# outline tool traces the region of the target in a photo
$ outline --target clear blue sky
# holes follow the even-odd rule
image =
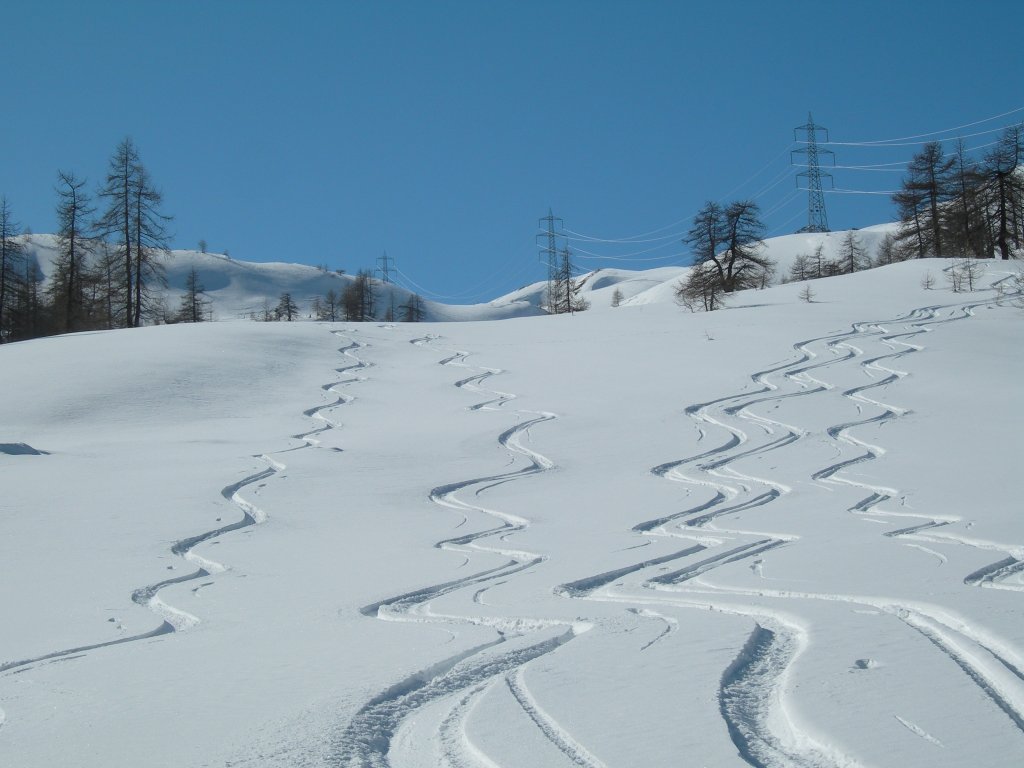
[[[998,128],[1024,119],[1024,60],[1018,43],[1024,12],[1019,2],[604,2],[486,2],[482,0],[385,2],[142,1],[16,0],[5,7],[0,185],[19,221],[40,233],[54,230],[55,177],[59,168],[101,182],[110,153],[124,136],[132,136],[173,217],[174,247],[195,247],[200,239],[240,260],[322,263],[352,271],[371,266],[385,250],[426,296],[444,295],[458,302],[486,300],[545,275],[535,248],[536,221],[551,208],[573,232],[614,241],[658,229],[641,244],[571,240],[578,253],[655,261],[579,260],[580,265],[640,267],[686,263],[678,236],[705,200],[758,196],[770,234],[790,233],[806,222],[806,195],[797,193],[787,150],[809,110],[835,141],[879,140],[928,133],[1019,110],[961,133]],[[884,195],[829,194],[826,204],[832,229],[866,226],[892,218],[891,203]],[[917,147],[834,147],[839,166],[906,161]],[[835,187],[863,191],[896,189],[901,174],[836,169]],[[995,138],[987,134],[967,139],[972,147]]]

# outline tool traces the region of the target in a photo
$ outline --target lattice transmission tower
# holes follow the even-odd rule
[[[832,174],[820,171],[820,155],[830,156],[834,165],[834,151],[818,148],[817,131],[824,131],[825,142],[829,141],[827,128],[814,124],[813,117],[809,111],[807,124],[794,128],[794,139],[805,144],[803,148],[791,151],[791,163],[793,163],[793,155],[806,155],[806,170],[796,174],[796,182],[799,187],[800,177],[806,177],[809,196],[808,201],[808,224],[799,231],[804,232],[829,232],[829,228],[821,180],[823,176],[832,181]],[[796,134],[802,131],[806,134],[806,139],[799,139]]]
[[[392,283],[391,275],[392,261],[389,257],[386,251],[384,251],[383,255],[377,258],[377,265],[375,272],[380,275],[381,282],[388,284]]]
[[[548,269],[548,297],[552,296],[558,277],[558,257],[556,223],[557,221],[559,230],[564,224],[562,218],[554,217],[550,207],[548,216],[539,219],[538,226],[542,231],[537,235],[539,257],[542,262],[546,262]]]

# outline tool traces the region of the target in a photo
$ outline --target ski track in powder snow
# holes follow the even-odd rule
[[[154,612],[163,622],[151,631],[109,641],[67,648],[24,659],[0,663],[0,673],[23,669],[37,662],[69,658],[99,649],[152,638],[193,628],[201,621],[198,617],[187,611],[164,602],[158,594],[166,587],[209,578],[230,568],[195,552],[200,545],[229,533],[264,523],[267,519],[266,512],[244,497],[241,492],[247,487],[270,478],[284,470],[286,465],[265,454],[253,457],[267,464],[265,468],[221,489],[221,496],[240,510],[243,516],[240,520],[177,541],[169,548],[172,554],[196,566],[195,571],[137,588],[131,592],[131,601]],[[276,452],[275,455],[317,446],[315,435],[336,426],[323,416],[323,412],[353,400],[352,396],[337,392],[335,388],[361,380],[354,372],[369,367],[352,352],[366,345],[348,338],[349,343],[337,351],[354,362],[334,370],[348,378],[323,385],[322,390],[338,395],[334,402],[320,405],[304,411],[304,415],[325,422],[324,426],[308,432],[290,436],[303,442],[301,446]],[[346,331],[331,331],[338,337],[347,338]],[[202,586],[211,586],[209,581],[193,589],[194,595]]]
[[[718,706],[740,758],[752,766],[860,766],[854,757],[801,731],[786,709],[786,682],[807,641],[802,621],[784,610],[743,603],[743,597],[834,600],[868,606],[899,618],[952,660],[1003,711],[1017,729],[1024,730],[1024,662],[1017,650],[1004,640],[945,609],[924,603],[866,596],[805,593],[765,589],[747,590],[714,586],[698,578],[723,565],[752,559],[758,573],[764,555],[777,548],[797,543],[798,537],[788,532],[769,533],[716,526],[723,516],[772,504],[791,491],[783,483],[742,473],[730,464],[740,459],[785,449],[808,434],[802,429],[757,414],[749,408],[790,398],[821,396],[835,387],[818,377],[834,366],[857,364],[873,382],[840,392],[862,410],[879,413],[827,428],[828,438],[864,452],[809,474],[814,481],[859,487],[869,494],[849,512],[891,519],[920,518],[927,522],[882,534],[916,541],[954,543],[1002,551],[1009,556],[964,578],[970,585],[1020,589],[1000,582],[1021,573],[1020,545],[983,542],[933,531],[958,520],[902,511],[886,512],[879,506],[899,495],[898,490],[868,485],[843,475],[844,469],[881,456],[885,450],[850,434],[855,428],[902,417],[908,410],[870,398],[867,393],[896,383],[907,374],[886,365],[923,348],[909,341],[939,325],[970,318],[976,308],[993,302],[922,307],[894,320],[853,323],[850,330],[797,343],[798,358],[750,376],[759,389],[720,397],[687,407],[684,412],[697,425],[702,442],[716,427],[728,435],[723,443],[694,455],[652,467],[652,475],[712,491],[711,500],[675,513],[636,524],[632,530],[642,535],[688,539],[692,545],[673,553],[559,586],[555,592],[568,598],[630,603],[632,612],[664,621],[663,615],[638,606],[672,605],[749,616],[756,624],[743,649],[721,678]],[[639,586],[653,593],[649,597],[617,589],[628,575],[718,549],[684,566],[643,580]],[[866,359],[861,346],[879,343],[889,351]],[[772,377],[797,385],[796,391],[783,392]],[[907,330],[890,333],[886,327],[903,324]]]
[[[513,696],[544,736],[574,764],[598,768],[603,765],[538,705],[527,688],[521,672],[526,664],[561,647],[590,627],[576,623],[526,617],[490,617],[479,615],[444,615],[433,612],[430,601],[460,590],[473,590],[470,604],[482,605],[479,598],[484,589],[543,563],[547,556],[511,548],[506,539],[529,526],[528,519],[483,506],[477,499],[489,488],[551,470],[555,465],[550,459],[523,444],[533,426],[558,419],[554,413],[518,411],[525,418],[499,435],[497,443],[514,455],[525,459],[528,465],[498,473],[437,485],[428,494],[433,504],[462,514],[465,522],[481,518],[495,520],[498,525],[436,542],[434,547],[472,557],[473,553],[486,552],[508,558],[505,564],[375,602],[360,609],[364,615],[387,621],[431,623],[447,626],[466,624],[489,626],[496,630],[498,638],[422,669],[371,698],[354,715],[336,739],[329,764],[354,768],[391,766],[395,753],[416,747],[395,741],[400,727],[426,705],[437,704],[447,709],[429,747],[441,765],[483,767],[498,765],[470,740],[465,724],[478,700],[504,678]],[[484,389],[482,383],[504,371],[467,365],[468,352],[452,350],[438,364],[480,371],[456,381],[453,386],[483,395],[486,400],[467,407],[473,411],[498,409],[515,398],[514,394]],[[411,340],[413,345],[437,348],[435,335]],[[473,502],[463,498],[471,490]]]

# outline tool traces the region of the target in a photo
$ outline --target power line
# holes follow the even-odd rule
[[[673,229],[692,220],[692,215],[656,229],[630,236],[619,238],[604,238],[588,235],[563,228],[563,232],[567,235],[566,239],[599,243],[618,244],[626,244],[652,242],[658,242],[678,238],[686,232],[674,232],[670,234],[649,239],[642,239],[669,229]],[[748,184],[760,175],[785,155],[792,150],[793,144],[791,143],[761,168],[740,184],[719,198],[720,202]],[[756,199],[774,187],[775,183],[771,184],[752,198]],[[783,175],[789,175],[787,170]]]
[[[855,190],[834,188],[823,191],[828,194],[851,194],[874,195],[892,195],[897,193],[899,191],[873,191]],[[800,191],[811,191],[805,188],[801,188]]]
[[[726,198],[732,196],[735,192],[744,187],[748,183],[765,171],[769,167],[792,150],[793,144],[790,144],[763,167],[748,179],[719,198],[718,202],[722,202]]]
[[[900,142],[893,141],[885,142],[825,142],[831,146],[855,146],[869,148],[901,147],[908,146],[919,146],[936,141],[940,143],[948,142],[1001,132],[1015,124],[989,130],[968,134],[951,136],[944,138],[920,141]]]
[[[788,228],[790,224],[805,214],[802,209],[785,222],[771,232],[770,237],[775,236],[781,231]]]
[[[881,140],[867,140],[856,142],[828,142],[826,143],[853,145],[860,146],[879,145],[883,145],[942,134],[960,130],[964,128],[968,128],[1024,111],[1024,107],[1019,107],[1000,114],[951,128],[925,133],[914,135]],[[984,133],[990,133],[995,131],[985,131]],[[980,133],[971,135],[982,135]]]
[[[884,168],[864,166],[854,165],[835,165],[830,167],[837,169],[856,170],[870,172],[880,172],[901,173],[905,173],[905,168]],[[805,164],[794,164],[794,167],[810,167]],[[897,163],[893,165],[906,165],[906,163]]]
[[[628,262],[642,262],[665,261],[685,256],[685,252],[673,253],[664,256],[645,258],[620,257],[595,254],[577,248],[574,253],[577,254],[577,258],[588,261],[595,260],[625,261]],[[580,253],[588,254],[583,256],[579,256]]]
[[[763,217],[768,217],[787,206],[800,195],[801,191],[807,191],[797,188],[779,202],[769,209],[763,212]]]
[[[678,237],[678,233],[674,233],[656,238],[646,239],[607,239],[595,237],[576,232],[566,228],[562,228],[562,232],[566,239],[577,241],[627,245],[648,243],[651,242],[659,242],[672,239]],[[677,222],[669,226],[674,226],[689,220],[693,217],[692,216]],[[661,229],[666,229],[670,227],[665,227]]]

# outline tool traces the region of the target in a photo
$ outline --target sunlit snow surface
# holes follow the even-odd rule
[[[990,286],[1010,274],[1003,263],[989,263],[983,291],[953,295],[941,276],[945,263],[929,260],[813,283],[815,302],[798,301],[799,284],[742,294],[727,311],[693,315],[636,288],[619,309],[603,305],[581,315],[448,324],[216,323],[78,335],[0,346],[0,766],[77,766],[1018,766],[1024,763],[1024,518],[1020,506],[1024,312]],[[919,287],[926,270],[936,277],[935,291]]]

